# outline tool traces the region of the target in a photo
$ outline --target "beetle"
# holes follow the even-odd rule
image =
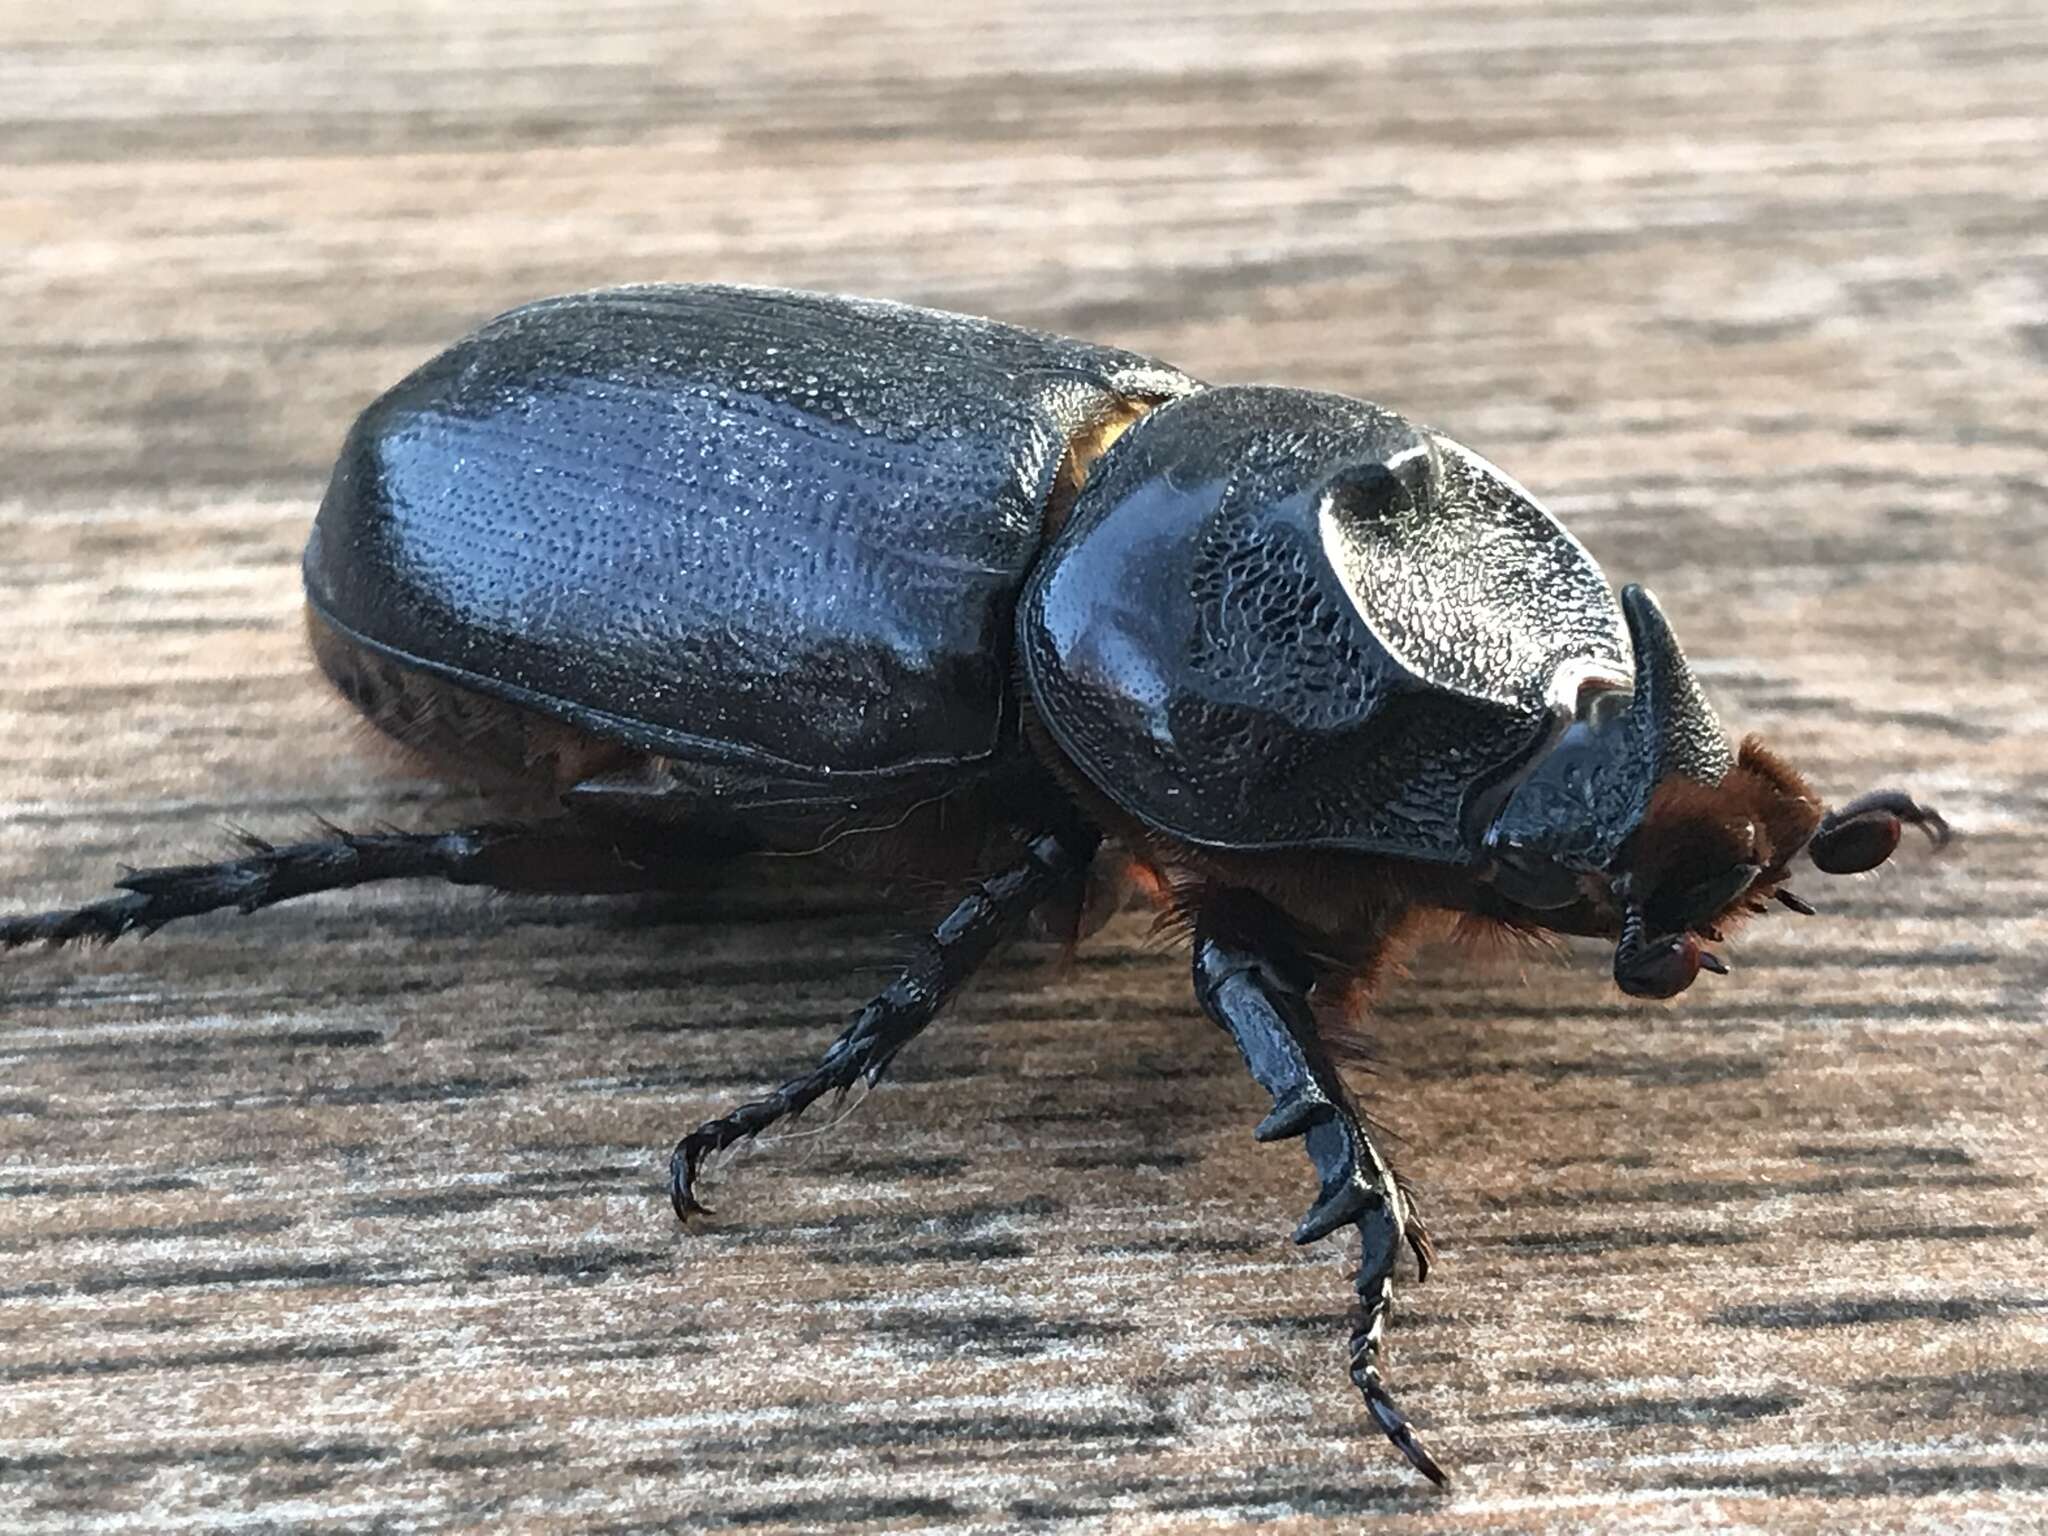
[[[1655,600],[1634,585],[1615,595],[1587,550],[1512,478],[1456,441],[1362,399],[1276,387],[1213,386],[1138,354],[925,308],[768,288],[658,284],[557,297],[509,311],[430,361],[371,404],[349,431],[302,560],[311,650],[336,689],[387,733],[453,774],[545,801],[547,811],[432,834],[344,833],[126,877],[113,897],[68,910],[0,919],[0,947],[112,938],[179,918],[404,877],[522,890],[631,891],[687,885],[709,862],[769,853],[953,880],[965,894],[806,1074],[684,1136],[669,1162],[670,1198],[687,1224],[704,1160],[830,1094],[875,1081],[999,943],[1034,919],[1078,937],[1091,874],[1128,870],[1191,944],[1194,996],[1273,1099],[1257,1140],[1302,1139],[1320,1183],[1296,1242],[1359,1229],[1349,1372],[1379,1428],[1433,1481],[1446,1479],[1384,1387],[1380,1352],[1402,1246],[1426,1273],[1433,1246],[1334,1064],[1327,1021],[1365,1004],[1393,954],[1438,915],[1472,929],[1607,937],[1622,991],[1661,999],[1726,966],[1706,944],[1772,905],[1812,912],[1785,884],[1797,858],[1839,875],[1883,864],[1910,824],[1945,842],[1941,815],[1894,789],[1827,811],[1800,775],[1753,736],[1732,749]]]

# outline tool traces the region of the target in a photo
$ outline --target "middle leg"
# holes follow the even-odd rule
[[[829,1092],[844,1092],[863,1078],[871,1085],[879,1081],[894,1055],[929,1024],[946,1002],[1004,939],[1010,936],[1041,903],[1084,874],[1097,840],[1092,832],[1044,832],[1029,842],[1018,860],[1003,872],[979,881],[923,942],[901,974],[854,1016],[811,1072],[698,1128],[677,1144],[670,1163],[670,1195],[679,1220],[706,1211],[693,1192],[702,1160],[799,1112]]]

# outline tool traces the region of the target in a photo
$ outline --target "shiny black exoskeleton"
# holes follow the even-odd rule
[[[1279,388],[1211,387],[1149,358],[964,317],[850,298],[733,287],[648,287],[558,298],[511,311],[433,360],[374,403],[350,431],[304,556],[309,628],[320,666],[357,707],[406,745],[549,810],[455,832],[335,836],[126,878],[120,895],[77,909],[0,920],[0,946],[112,937],[188,915],[407,876],[517,889],[632,890],[687,884],[707,861],[768,851],[959,880],[966,894],[809,1074],[685,1137],[670,1164],[674,1207],[690,1216],[701,1159],[885,1068],[998,943],[1035,915],[1075,933],[1085,924],[1089,872],[1124,866],[1193,937],[1195,994],[1275,1101],[1258,1139],[1303,1138],[1321,1185],[1296,1241],[1361,1230],[1350,1370],[1376,1420],[1421,1471],[1443,1480],[1381,1384],[1380,1351],[1398,1250],[1432,1251],[1325,1048],[1318,1013],[1361,999],[1423,916],[1614,938],[1616,981],[1636,995],[1670,996],[1722,963],[1701,945],[1771,902],[1810,912],[1782,883],[1799,854],[1834,873],[1882,863],[1908,823],[1945,837],[1939,816],[1892,790],[1826,814],[1796,774],[1752,739],[1731,750],[1654,601],[1637,588],[1615,598],[1586,550],[1506,474],[1453,441],[1362,400]]]

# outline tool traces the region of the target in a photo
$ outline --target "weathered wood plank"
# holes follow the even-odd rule
[[[2045,17],[2026,0],[1899,9],[1862,0],[1681,10],[1635,3],[724,8],[605,2],[557,19],[514,5],[130,4],[0,10],[0,899],[10,912],[96,892],[114,868],[217,848],[220,825],[455,821],[468,802],[395,770],[313,681],[296,621],[296,553],[341,429],[381,386],[484,315],[535,294],[615,281],[720,277],[870,292],[982,311],[1154,352],[1205,375],[1370,393],[1457,432],[1545,493],[1617,577],[1656,584],[1730,722],[1766,732],[1831,792],[1909,781],[1967,829],[1956,850],[1827,890],[1825,921],[1764,923],[1731,949],[1738,974],[1666,1008],[1626,1004],[1592,952],[1518,972],[1426,953],[1380,1013],[1373,1100],[1423,1189],[1446,1264],[1396,1320],[1394,1379],[1461,1481],[1449,1499],[1422,1490],[1365,1427],[1340,1370],[1344,1255],[1285,1243],[1307,1185],[1293,1153],[1249,1144],[1262,1104],[1142,924],[1114,925],[1067,968],[1019,948],[851,1115],[741,1159],[706,1234],[677,1237],[660,1194],[662,1154],[679,1129],[803,1061],[890,958],[897,917],[785,874],[668,904],[514,901],[418,890],[322,901],[86,955],[0,963],[0,1518],[19,1531],[161,1530],[238,1518],[277,1528],[1188,1528],[1241,1521],[1289,1530],[1670,1527],[2035,1529],[2048,1515],[2043,906],[2048,744],[2048,223]]]

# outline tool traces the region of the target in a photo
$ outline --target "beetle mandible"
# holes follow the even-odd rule
[[[1153,359],[978,319],[865,299],[731,286],[644,286],[553,298],[508,312],[429,362],[370,405],[350,430],[303,556],[308,628],[317,662],[344,696],[390,735],[458,775],[550,797],[549,814],[431,834],[349,834],[128,876],[116,896],[74,909],[0,919],[0,946],[110,939],[181,917],[405,877],[532,891],[628,891],[677,886],[712,859],[799,854],[942,874],[965,892],[886,988],[852,1017],[813,1071],[685,1136],[670,1159],[671,1200],[687,1220],[703,1159],[885,1069],[999,943],[1035,915],[1076,929],[1085,877],[1121,860],[1192,940],[1194,995],[1273,1099],[1256,1139],[1302,1138],[1321,1185],[1295,1241],[1360,1230],[1349,1371],[1381,1429],[1432,1480],[1445,1478],[1383,1386],[1380,1352],[1401,1247],[1426,1271],[1431,1244],[1334,1065],[1318,1014],[1364,1000],[1394,950],[1427,918],[1614,939],[1614,979],[1630,995],[1668,998],[1724,964],[1704,944],[1772,905],[1812,912],[1784,883],[1798,857],[1835,874],[1881,865],[1911,823],[1942,843],[1947,824],[1901,791],[1877,791],[1829,813],[1795,771],[1752,737],[1732,751],[1655,601],[1637,586],[1614,596],[1589,553],[1513,479],[1460,444],[1364,400],[1284,388],[1210,386]]]

